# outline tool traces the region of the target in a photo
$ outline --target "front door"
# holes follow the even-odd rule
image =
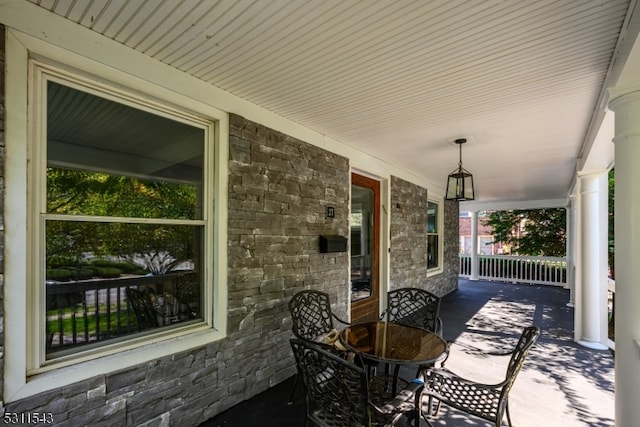
[[[351,322],[354,323],[377,319],[379,315],[379,229],[380,182],[370,178],[352,173],[352,186],[350,228],[351,279],[350,283],[351,313]]]

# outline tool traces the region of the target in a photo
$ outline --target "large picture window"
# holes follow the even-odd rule
[[[138,99],[102,84],[97,86],[65,74],[41,72],[36,99],[42,101],[38,113],[46,120],[36,132],[33,173],[36,211],[34,240],[40,248],[34,276],[38,290],[41,322],[38,346],[42,349],[44,362],[131,340],[200,324],[205,320],[206,271],[208,222],[207,199],[207,142],[211,136],[212,123],[192,115]]]
[[[5,111],[4,168],[4,238],[5,242],[3,291],[12,301],[4,306],[4,351],[4,402],[13,402],[177,354],[200,348],[227,337],[227,245],[229,114],[212,104],[215,92],[185,74],[157,72],[139,75],[150,66],[144,57],[109,55],[109,65],[104,65],[105,52],[87,47],[80,55],[7,28],[5,88],[6,103],[13,107]]]

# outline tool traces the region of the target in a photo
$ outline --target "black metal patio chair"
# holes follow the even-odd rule
[[[127,300],[133,309],[136,318],[138,331],[154,328],[158,328],[160,325],[158,319],[158,314],[154,307],[148,294],[145,293],[137,289],[131,288],[126,288],[126,292]]]
[[[515,347],[512,351],[504,353],[486,353],[492,355],[511,356],[504,380],[496,384],[483,384],[463,378],[443,367],[439,368],[429,368],[424,370],[425,388],[425,393],[428,397],[428,411],[430,412],[434,398],[436,402],[436,416],[442,403],[472,415],[494,423],[496,427],[501,425],[504,414],[506,413],[508,425],[512,425],[509,411],[508,396],[511,389],[528,353],[540,334],[540,329],[534,325],[524,329]],[[427,424],[432,425],[427,419]]]
[[[439,315],[441,302],[441,298],[430,292],[423,289],[407,287],[392,290],[387,293],[387,305],[380,318],[382,319],[386,317],[387,321],[417,327],[428,330],[442,336],[443,330],[443,322]],[[394,368],[393,378],[397,380],[399,373],[399,367],[397,364]],[[420,366],[418,369],[418,374],[426,367]],[[390,367],[386,365],[385,370],[387,376]]]
[[[297,338],[312,341],[316,341],[324,335],[336,330],[334,320],[339,323],[345,325],[349,324],[335,315],[332,311],[330,303],[329,295],[325,292],[313,290],[305,290],[296,293],[288,303],[288,307],[291,315],[292,323],[292,332]]]
[[[298,369],[305,387],[306,423],[307,427],[310,421],[320,426],[338,427],[375,426],[394,426],[404,415],[415,422],[415,426],[419,425],[421,396],[424,385],[421,381],[412,382],[395,396],[379,395],[369,388],[368,377],[364,369],[336,355],[315,343],[306,340],[292,339],[291,344]]]
[[[314,290],[305,290],[296,293],[288,303],[288,307],[291,315],[292,325],[292,331],[295,337],[302,340],[317,342],[321,342],[325,341],[329,334],[335,335],[333,338],[337,339],[336,329],[334,321],[343,325],[348,325],[348,323],[338,317],[332,312],[329,295],[325,292]],[[291,405],[293,401],[293,397],[300,381],[299,372],[287,404]]]
[[[197,318],[200,312],[200,282],[196,272],[179,273],[174,282],[175,290],[175,298],[182,307],[178,314],[181,318],[181,320]]]
[[[443,322],[439,315],[440,311],[441,298],[430,292],[419,288],[401,288],[387,292],[387,308],[382,314],[387,316],[388,321],[422,328],[438,334],[442,337],[443,327]]]

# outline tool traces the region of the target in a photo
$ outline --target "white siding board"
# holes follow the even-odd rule
[[[164,61],[172,64],[181,69],[184,69],[183,65],[186,57],[187,61],[194,56],[200,57],[220,42],[221,32],[233,26],[238,21],[243,22],[245,12],[254,4],[255,6],[256,0],[241,0],[231,4],[227,3],[219,6],[214,9],[210,9],[197,21],[192,24],[192,32],[198,34],[198,37],[177,41],[176,45],[171,53],[165,55]]]
[[[156,4],[152,3],[145,4],[144,7],[135,11],[136,14],[140,14],[145,16],[144,20],[140,22],[139,26],[134,29],[130,29],[124,33],[118,34],[118,40],[125,44],[137,50],[144,52],[143,44],[146,40],[151,39],[159,32],[164,32],[164,28],[171,22],[171,15],[167,13],[167,10],[175,8],[175,4],[171,2],[160,2]]]
[[[171,18],[165,21],[163,26],[153,33],[153,37],[149,37],[146,42],[137,48],[148,55],[162,61],[165,55],[172,51],[186,39],[191,39],[198,36],[193,30],[192,24],[206,14],[208,9],[209,3],[203,4],[203,2],[194,0],[186,0],[179,3],[171,3],[175,7],[167,11],[163,9]]]
[[[222,71],[228,66],[235,67],[239,61],[243,61],[259,52],[263,49],[262,45],[273,33],[273,24],[282,25],[282,21],[303,7],[302,3],[289,5],[287,0],[272,1],[275,7],[259,14],[265,18],[260,20],[250,27],[237,27],[230,30],[232,36],[224,41],[220,46],[216,46],[216,52],[214,56],[204,55],[196,61],[183,65],[188,72],[206,81],[208,76],[213,76],[217,79],[224,75]]]
[[[246,0],[192,0],[172,1],[110,0],[87,2],[67,0],[29,0],[152,57],[288,119],[378,157],[406,166],[411,173],[420,174],[425,170],[451,169],[447,159],[456,158],[456,147],[443,142],[463,133],[500,142],[507,152],[516,138],[540,147],[541,152],[562,142],[565,151],[578,155],[584,142],[587,127],[602,91],[629,3],[625,0],[581,0],[491,1],[443,0],[421,1],[399,0],[358,1]],[[505,155],[497,170],[511,170],[513,157]],[[470,165],[481,180],[483,164]],[[429,156],[405,156],[413,150],[428,152]],[[446,167],[441,166],[443,153],[447,153]],[[562,181],[573,172],[564,170]],[[541,161],[531,168],[547,167]],[[563,196],[556,194],[543,197],[553,199]],[[464,150],[474,152],[472,143]],[[571,163],[567,157],[558,164]]]
[[[234,91],[233,85],[228,84],[230,78],[236,85],[241,82],[240,88],[246,85],[253,85],[256,75],[260,76],[258,83],[268,80],[269,73],[280,67],[292,66],[285,62],[289,52],[301,43],[301,40],[306,40],[306,34],[312,33],[315,28],[327,22],[335,13],[348,10],[348,2],[323,1],[315,3],[316,7],[312,14],[304,9],[300,9],[297,14],[280,25],[275,26],[276,30],[272,37],[267,38],[261,49],[254,50],[253,55],[247,55],[246,60],[237,64],[233,72],[228,74],[228,78],[216,79],[216,83],[224,88],[232,86],[230,90]],[[245,93],[249,90],[243,89]]]

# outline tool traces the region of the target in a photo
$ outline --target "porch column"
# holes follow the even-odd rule
[[[470,280],[479,280],[479,275],[478,242],[478,218],[477,211],[470,212],[471,216],[471,269]]]
[[[580,193],[579,207],[580,211],[579,228],[580,241],[578,258],[579,280],[576,286],[576,296],[575,325],[576,339],[579,344],[592,349],[608,349],[607,326],[608,269],[607,264],[608,224],[607,225],[608,188],[607,171],[579,176]]]
[[[636,426],[640,417],[640,406],[638,402],[640,390],[640,269],[638,257],[640,251],[640,172],[640,96],[638,90],[615,97],[609,106],[615,113],[615,216],[615,257],[616,300],[615,344],[616,426],[627,427]]]
[[[566,279],[566,286],[569,290],[569,300],[566,305],[569,307],[575,307],[575,258],[577,242],[576,225],[576,199],[575,195],[569,195],[569,203],[566,209],[566,228],[567,232],[566,241],[567,274]]]

